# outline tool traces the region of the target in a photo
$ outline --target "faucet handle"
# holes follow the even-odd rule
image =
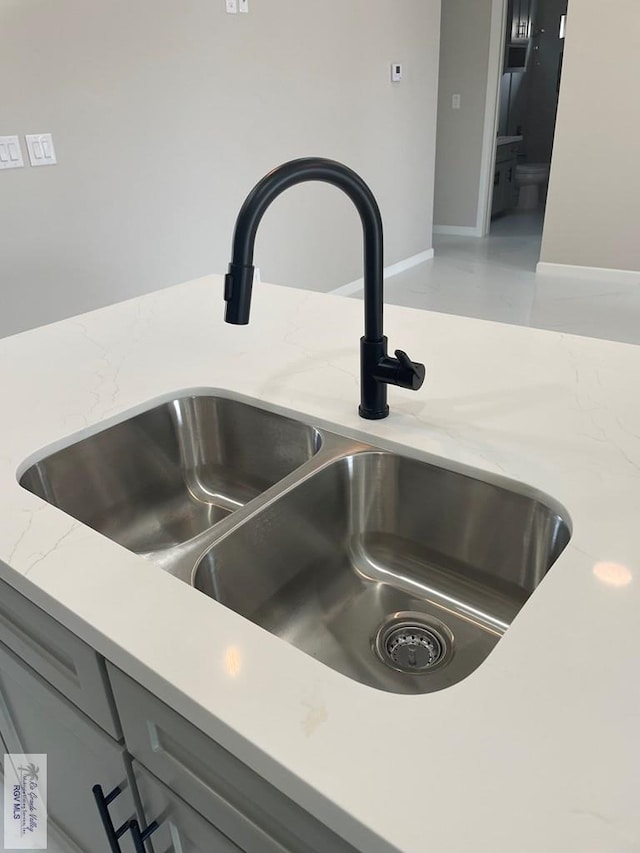
[[[383,352],[382,356],[378,354],[372,371],[374,379],[381,383],[394,385],[412,390],[418,390],[423,384],[426,374],[426,369],[423,364],[412,361],[404,350],[395,349],[395,358],[387,355]],[[386,339],[380,346],[386,348]]]
[[[397,348],[394,353],[399,364],[396,379],[394,383],[402,387],[418,390],[423,384],[426,374],[426,369],[423,364],[411,361],[407,353]]]
[[[388,406],[386,400],[386,385],[393,385],[417,391],[425,381],[426,369],[423,364],[412,361],[404,351],[395,349],[395,357],[387,355],[387,338],[383,336],[380,340],[369,341],[365,337],[361,338],[361,357],[362,401],[359,410],[360,416],[369,419],[381,419],[388,415]]]

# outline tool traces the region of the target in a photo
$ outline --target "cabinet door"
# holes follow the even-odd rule
[[[123,748],[107,735],[4,646],[0,643],[0,729],[8,752],[47,754],[48,817],[69,848],[84,853],[109,853],[109,848],[92,793],[92,785],[99,783],[107,793],[118,785],[123,792],[109,805],[114,824],[118,826],[134,816],[133,801],[128,785]],[[132,853],[133,849],[127,834],[122,840],[122,853]]]
[[[107,662],[107,667],[129,753],[246,853],[354,853],[354,848],[336,835],[326,826],[271,785],[254,771],[128,676]],[[153,815],[146,815],[147,822],[155,819]]]
[[[10,648],[13,652],[91,718],[109,734],[116,738],[121,738],[121,732],[110,693],[103,660],[91,647],[9,585],[0,580],[0,641]]]
[[[506,162],[503,166],[503,170],[505,177],[505,195],[504,202],[506,210],[513,208],[517,202],[516,175],[516,168],[517,162],[514,158]]]
[[[136,785],[140,795],[141,803],[147,824],[157,819],[159,826],[151,836],[154,853],[220,853],[240,853],[240,849],[195,811],[176,794],[163,784],[134,760],[132,764]]]
[[[505,200],[505,169],[503,163],[496,163],[494,175],[494,182],[492,202],[492,209],[491,213],[492,217],[501,213],[506,209]]]

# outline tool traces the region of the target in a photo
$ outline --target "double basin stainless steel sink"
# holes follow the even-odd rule
[[[490,480],[480,472],[399,455],[224,396],[183,396],[158,406],[50,454],[28,468],[19,480],[23,487],[126,548],[144,556],[212,598],[341,673],[373,687],[399,693],[427,693],[463,680],[486,658],[571,538],[567,512],[550,497],[510,480]]]

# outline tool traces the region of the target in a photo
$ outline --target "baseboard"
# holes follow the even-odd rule
[[[434,256],[434,249],[429,249],[384,268],[384,278],[387,279],[399,274],[429,260],[432,260]],[[364,279],[360,278],[356,280],[328,292],[334,295],[338,295],[349,296],[363,288],[364,284]]]
[[[433,228],[433,235],[450,236],[458,236],[479,238],[483,236],[481,229],[475,226],[471,227],[459,226],[443,226],[435,225]]]
[[[617,269],[560,264],[544,262],[538,262],[536,269],[538,275],[550,275],[589,280],[604,280],[619,283],[636,283],[640,285],[640,271],[634,270]]]

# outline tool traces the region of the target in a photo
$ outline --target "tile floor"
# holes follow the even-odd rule
[[[541,212],[527,213],[515,212],[494,221],[490,236],[483,239],[434,236],[434,259],[385,281],[385,303],[418,308],[631,343],[640,344],[640,279],[623,284],[606,279],[588,281],[584,279],[535,274],[535,268],[539,258],[543,218]],[[362,298],[361,290],[352,298]]]

